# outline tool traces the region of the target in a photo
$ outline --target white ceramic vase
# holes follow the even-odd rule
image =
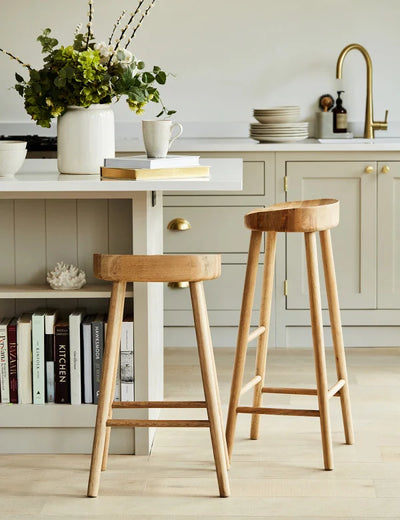
[[[110,105],[102,104],[94,104],[86,108],[75,106],[68,107],[66,113],[57,119],[57,127],[58,169],[61,174],[100,174],[100,167],[104,165],[104,159],[115,157],[114,113]]]

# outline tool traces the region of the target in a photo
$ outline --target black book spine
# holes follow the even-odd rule
[[[8,344],[9,366],[9,376],[10,398],[10,403],[18,403],[18,392],[17,369],[17,320],[13,319],[8,326]]]
[[[93,403],[97,405],[99,396],[102,364],[103,357],[104,341],[104,321],[97,319],[92,323],[92,336],[93,362],[92,366],[93,372]]]
[[[57,324],[55,328],[55,373],[55,403],[70,403],[70,379],[69,356],[69,326],[65,323]]]

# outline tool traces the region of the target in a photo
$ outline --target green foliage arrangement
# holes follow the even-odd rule
[[[151,71],[146,71],[144,62],[135,58],[127,48],[134,38],[144,18],[157,0],[152,0],[144,11],[145,0],[139,0],[136,10],[131,13],[125,27],[121,23],[126,15],[124,10],[114,25],[108,43],[102,42],[96,43],[92,32],[93,8],[93,0],[89,0],[89,9],[86,33],[81,33],[81,24],[76,28],[72,45],[58,47],[58,40],[52,37],[50,28],[46,28],[37,39],[40,43],[45,54],[43,68],[36,70],[11,53],[0,48],[2,52],[15,60],[28,70],[30,79],[26,80],[17,72],[15,90],[23,97],[26,111],[37,124],[43,127],[50,127],[51,119],[64,114],[68,106],[88,107],[93,104],[108,104],[117,100],[124,95],[131,110],[138,114],[143,113],[145,105],[150,101],[161,104],[162,110],[156,117],[170,116],[176,112],[166,108],[160,97],[158,86],[166,84],[167,74],[160,67],[154,66]],[[114,36],[119,29],[120,33],[118,39]],[[127,37],[128,30],[132,29],[131,36]]]

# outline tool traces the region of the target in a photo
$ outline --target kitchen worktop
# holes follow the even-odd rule
[[[293,152],[326,151],[400,151],[400,138],[392,137],[394,138],[377,138],[373,140],[350,139],[346,142],[321,143],[316,139],[308,139],[298,142],[276,143],[259,143],[249,138],[181,138],[175,141],[171,148],[171,152],[242,152],[269,152],[282,152],[295,151]],[[118,152],[143,152],[144,149],[142,140],[138,138],[121,138],[117,140],[116,147]]]

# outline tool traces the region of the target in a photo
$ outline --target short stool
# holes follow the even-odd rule
[[[232,454],[238,412],[252,414],[250,437],[258,440],[260,414],[320,417],[324,465],[325,470],[333,469],[332,445],[328,402],[331,397],[340,396],[346,443],[352,445],[354,441],[347,374],[331,240],[330,229],[337,226],[339,222],[339,201],[332,199],[322,199],[280,203],[264,209],[257,209],[245,215],[245,225],[251,230],[251,234],[234,365],[226,432],[229,460]],[[276,244],[276,240],[278,232],[304,232],[306,255],[311,321],[316,377],[316,389],[310,388],[264,387],[273,285]],[[319,231],[336,367],[337,382],[329,389],[327,378],[318,269],[316,235]],[[262,393],[316,395],[318,399],[318,409],[267,408],[262,406]],[[256,276],[262,237],[266,231],[265,257],[259,327],[250,333],[250,325],[256,280]],[[258,337],[255,376],[243,386],[243,377],[248,342]],[[250,389],[254,389],[253,406],[239,406],[239,397]]]
[[[228,463],[217,378],[203,285],[203,281],[218,278],[221,272],[221,260],[219,255],[108,255],[94,254],[94,272],[96,277],[113,282],[109,307],[108,322],[95,430],[87,495],[94,498],[98,495],[101,470],[106,470],[110,432],[112,426],[133,427],[207,427],[210,431],[220,496],[225,497],[230,495],[227,469]],[[205,397],[205,401],[151,401],[122,403],[124,408],[206,408],[208,420],[146,420],[112,419],[112,409],[118,407],[119,403],[113,402],[120,346],[121,326],[123,318],[126,286],[126,282],[189,282],[201,372]]]

